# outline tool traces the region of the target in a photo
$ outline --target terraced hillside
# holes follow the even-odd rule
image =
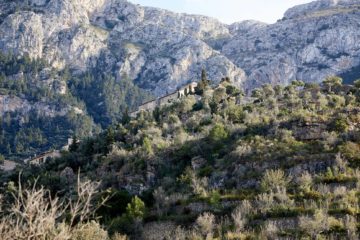
[[[192,94],[154,112],[141,112],[135,120],[124,116],[122,123],[114,125],[98,136],[73,145],[61,159],[54,160],[42,166],[25,170],[24,177],[31,182],[34,176],[39,176],[38,183],[63,196],[73,193],[77,170],[81,169],[81,177],[101,182],[100,188],[101,196],[111,195],[106,205],[99,208],[96,214],[100,217],[101,226],[111,234],[118,232],[126,234],[132,239],[352,239],[358,239],[360,164],[360,82],[356,81],[355,86],[343,85],[339,77],[329,77],[320,85],[295,81],[287,87],[266,85],[253,91],[251,99],[243,97],[242,92],[225,79],[216,87],[209,87],[205,81],[197,91],[201,98],[197,100]],[[15,171],[7,180],[18,178]]]

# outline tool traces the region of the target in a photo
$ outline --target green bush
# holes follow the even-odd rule
[[[133,219],[143,219],[145,215],[145,210],[146,210],[144,202],[138,197],[136,195],[127,206],[126,210],[127,216],[128,216]]]
[[[221,195],[220,194],[217,190],[212,190],[214,191],[211,191],[209,198],[209,203],[213,206],[217,207],[218,206],[221,199]]]
[[[350,161],[351,165],[352,165],[355,167],[360,167],[360,145],[357,143],[349,141],[348,141],[338,147],[341,153],[344,157]]]
[[[227,129],[221,124],[216,124],[211,130],[209,134],[209,137],[210,141],[215,142],[220,142],[225,140],[229,137],[229,133]]]
[[[349,126],[348,119],[345,117],[340,117],[336,119],[332,124],[332,130],[333,130],[340,133],[347,132],[349,128]]]

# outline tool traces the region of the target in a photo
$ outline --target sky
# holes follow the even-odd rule
[[[157,7],[170,10],[175,12],[195,14],[199,14],[214,17],[225,23],[232,23],[244,20],[256,20],[268,23],[275,23],[277,20],[282,18],[285,11],[289,8],[296,5],[310,2],[314,0],[129,0],[130,2],[137,3],[144,6],[148,6]]]

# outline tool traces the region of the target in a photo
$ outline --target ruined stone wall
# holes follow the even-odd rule
[[[177,92],[175,92],[166,96],[163,97],[159,99],[159,106],[164,106],[169,104],[173,101],[177,99],[178,99],[179,94],[178,90]]]
[[[157,104],[157,102],[158,101],[154,100],[143,104],[144,105],[139,106],[139,110],[142,111],[140,110],[147,111],[152,111],[156,108]]]

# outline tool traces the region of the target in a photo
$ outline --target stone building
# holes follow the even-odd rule
[[[183,87],[177,91],[179,95],[179,97],[181,97],[185,96],[189,94],[195,93],[195,88],[197,87],[198,83],[194,82],[191,83]]]
[[[139,106],[138,110],[141,111],[153,111],[156,107],[158,104],[157,105],[157,100],[155,99],[156,100],[152,100],[145,103],[140,106]]]
[[[194,82],[191,83],[186,85],[174,92],[154,100],[149,101],[139,106],[137,111],[131,112],[130,115],[132,117],[136,117],[139,112],[143,111],[147,111],[151,112],[155,110],[156,107],[160,107],[165,106],[170,104],[174,101],[185,96],[189,94],[195,93],[195,88],[197,87],[198,83]]]
[[[48,160],[52,158],[57,158],[61,157],[61,155],[60,151],[47,151],[49,152],[45,152],[32,158],[29,158],[23,161],[27,164],[34,165],[40,165],[44,163]]]
[[[158,106],[165,106],[172,103],[172,102],[180,97],[178,90],[177,92],[172,93],[164,96],[158,99]]]

